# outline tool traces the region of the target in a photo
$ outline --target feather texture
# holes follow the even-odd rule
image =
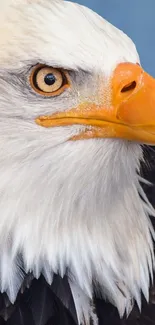
[[[71,307],[72,304],[66,308],[66,304],[65,291],[70,301],[73,299],[71,292],[71,290],[69,295],[68,289],[69,283],[67,283],[67,279],[63,279],[59,276],[55,275],[54,280],[54,285],[50,287],[42,276],[39,280],[33,280],[32,284],[30,289],[26,289],[24,293],[19,295],[17,299],[13,308],[12,312],[9,317],[5,322],[4,317],[0,317],[0,325],[70,325],[74,325],[78,324],[73,320],[77,317],[75,310]],[[155,306],[153,301],[148,304],[143,299],[142,310],[140,314],[136,304],[128,319],[124,318],[120,319],[117,309],[109,303],[105,302],[104,300],[100,299],[94,297],[94,311],[95,311],[99,321],[99,325],[151,325],[155,324]],[[59,286],[61,289],[63,286],[63,293],[61,297],[62,290],[58,290]],[[58,287],[57,288],[58,295],[56,294],[54,287]],[[7,306],[5,312],[8,313]],[[154,293],[155,288],[151,291]],[[91,321],[90,324],[94,324]]]
[[[0,324],[5,320],[7,325],[45,325],[49,324],[70,325],[76,325],[77,323],[76,313],[74,308],[74,304],[69,285],[67,278],[63,279],[61,277],[57,276],[54,277],[53,283],[50,287],[42,275],[38,280],[35,279],[31,281],[30,288],[25,289],[23,293],[19,293],[14,305],[10,304],[5,305],[6,297],[5,300],[2,294],[0,296],[2,303],[0,312],[2,316],[2,320],[0,320]],[[66,306],[66,301],[68,302]]]
[[[58,275],[54,275],[52,285],[48,284],[42,275],[38,280],[33,278],[32,274],[27,276],[26,275],[22,289],[22,293],[19,293],[14,305],[12,305],[6,295],[6,294],[0,295],[0,313],[3,317],[0,318],[0,325],[54,325],[78,325],[76,310],[74,304],[74,295],[72,295],[72,291],[66,275],[63,279]],[[99,325],[153,325],[155,322],[155,287],[152,287],[150,291],[150,302],[148,305],[143,298],[141,313],[135,304],[133,310],[128,318],[120,319],[117,309],[109,303],[105,302],[105,301],[94,296],[94,311],[98,317]],[[155,187],[155,170],[150,170],[148,171],[144,165],[142,165],[142,176],[144,173],[149,181],[154,180],[154,185],[150,188],[154,191]],[[147,158],[149,164],[153,158],[154,152],[150,154],[150,149]],[[145,184],[143,185],[147,195],[152,195],[149,191],[150,187]],[[155,206],[155,196],[151,196],[151,201]],[[153,217],[152,222],[155,229],[155,222]]]
[[[8,318],[7,324],[10,325],[35,325],[35,321],[34,323],[32,312],[28,306],[21,301],[19,305],[17,305],[17,306],[9,319]]]

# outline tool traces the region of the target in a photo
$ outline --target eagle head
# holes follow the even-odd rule
[[[139,172],[140,162],[143,157],[141,144],[155,144],[155,80],[142,69],[135,45],[124,33],[86,7],[70,2],[58,0],[40,0],[36,1],[20,0],[15,1],[7,0],[2,6],[0,18],[0,176],[0,290],[6,292],[13,303],[21,286],[25,273],[32,272],[36,278],[42,273],[48,282],[52,282],[53,273],[68,276],[74,297],[80,323],[84,313],[86,319],[90,313],[90,301],[95,290],[111,302],[118,308],[120,315],[130,311],[134,300],[141,305],[141,290],[148,301],[149,282],[153,272],[154,262],[152,237],[154,233],[148,217],[149,213],[155,215],[154,211],[145,196],[139,182]]]

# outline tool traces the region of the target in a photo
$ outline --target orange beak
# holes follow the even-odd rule
[[[83,103],[76,107],[64,112],[57,113],[51,116],[41,116],[36,119],[36,123],[42,126],[47,127],[62,126],[78,124],[87,126],[86,127],[85,131],[77,136],[74,137],[74,140],[79,139],[94,138],[98,137],[103,138],[121,138],[147,144],[155,145],[155,80],[145,72],[142,69],[139,65],[128,63],[121,63],[116,68],[107,87],[104,93],[108,94],[109,101],[107,106],[104,96],[100,99],[100,104],[96,104],[92,102]]]

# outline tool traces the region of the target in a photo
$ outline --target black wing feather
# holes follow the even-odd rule
[[[21,301],[9,319],[8,318],[7,325],[35,325],[33,318],[32,312],[31,311],[29,307]]]

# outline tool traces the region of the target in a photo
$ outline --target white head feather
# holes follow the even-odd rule
[[[154,213],[148,203],[143,202],[139,195],[142,191],[139,184],[138,172],[142,153],[141,147],[137,144],[122,140],[96,139],[72,142],[67,140],[81,131],[85,126],[61,127],[46,129],[35,124],[34,119],[41,114],[47,114],[68,109],[78,104],[81,100],[97,94],[99,78],[107,80],[118,63],[129,61],[135,63],[140,61],[134,44],[125,34],[87,8],[70,2],[41,0],[37,1],[21,1],[8,1],[1,12],[0,27],[0,147],[0,253],[0,289],[7,292],[13,303],[24,277],[18,269],[22,262],[27,272],[32,271],[37,278],[43,272],[48,282],[52,282],[52,272],[60,273],[63,277],[67,269],[75,299],[80,323],[84,314],[86,319],[91,315],[89,301],[92,297],[92,282],[96,282],[99,286],[102,294],[117,307],[121,315],[130,309],[134,298],[140,306],[140,295],[141,289],[148,300],[149,276],[153,268],[153,249],[151,235],[152,230],[148,216],[148,211]],[[70,70],[73,88],[57,98],[44,98],[34,93],[29,84],[28,79],[31,67],[39,62],[55,67],[62,67]],[[81,301],[78,300],[79,291]]]

